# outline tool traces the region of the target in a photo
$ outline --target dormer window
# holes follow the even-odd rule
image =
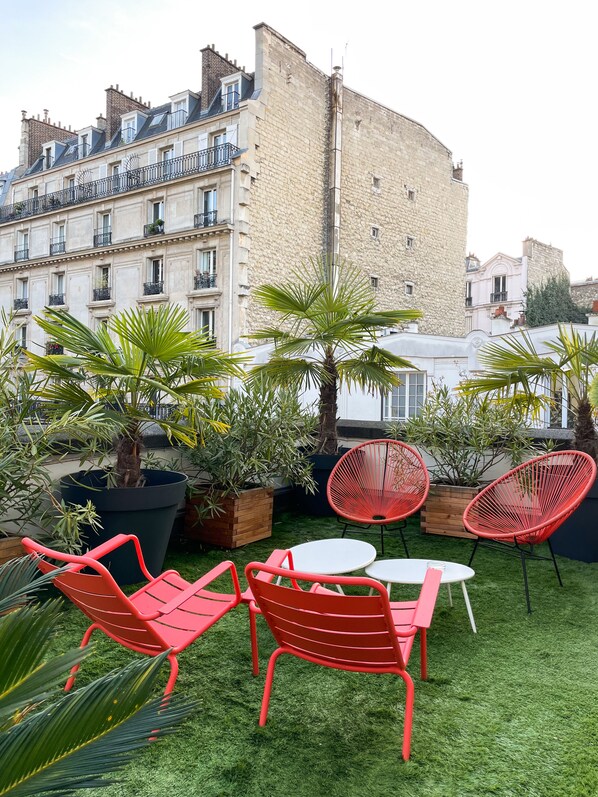
[[[101,133],[101,131],[97,128],[91,126],[78,131],[78,158],[80,159],[89,156],[96,145],[98,144]]]
[[[142,127],[147,117],[147,115],[138,111],[124,114],[121,118],[121,139],[122,143],[127,144],[133,141]]]
[[[229,111],[238,108],[240,97],[241,79],[237,77],[232,80],[223,80],[222,85],[222,90],[221,94],[222,98],[222,111]]]
[[[170,98],[171,104],[171,110],[168,115],[167,128],[169,130],[182,126],[187,122],[189,115],[193,109],[195,103],[198,99],[198,95],[188,90],[171,96]]]
[[[66,147],[64,143],[56,141],[51,141],[43,144],[42,149],[43,168],[47,169],[51,168],[64,151]]]

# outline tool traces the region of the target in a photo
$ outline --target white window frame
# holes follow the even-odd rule
[[[198,253],[198,269],[199,273],[212,275],[216,274],[217,256],[217,250],[215,249],[200,250]]]
[[[195,309],[196,319],[195,317],[196,330],[208,335],[211,339],[215,340],[215,307],[201,307]],[[206,321],[207,319],[207,323],[203,323]]]
[[[409,281],[405,281],[404,286],[405,295],[409,296],[413,296],[415,291],[415,286],[413,282]]]
[[[161,255],[160,257],[150,258],[148,261],[147,274],[148,276],[147,283],[157,283],[161,282],[164,283],[164,259]]]
[[[16,298],[28,300],[29,298],[29,279],[26,277],[22,278],[17,278],[17,283]]]
[[[404,421],[419,414],[417,410],[422,406],[426,396],[427,376],[426,371],[406,371],[397,373],[401,383],[383,396],[382,421]]]

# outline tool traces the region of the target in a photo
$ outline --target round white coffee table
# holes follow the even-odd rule
[[[427,569],[431,566],[442,570],[441,584],[447,584],[450,605],[453,605],[450,584],[455,583],[461,583],[464,598],[473,633],[477,633],[476,627],[465,583],[475,575],[475,571],[471,568],[462,564],[438,560],[414,559],[390,559],[388,560],[378,560],[366,567],[366,572],[368,576],[387,583],[387,590],[390,598],[391,587],[392,583],[403,584],[423,584]]]
[[[374,546],[369,543],[357,540],[344,538],[331,538],[333,539],[316,540],[297,545],[291,548],[294,569],[308,573],[327,575],[338,575],[350,573],[364,568],[371,564],[376,558],[377,552]],[[338,591],[342,593],[342,589],[337,585]],[[286,561],[282,567],[288,567]]]

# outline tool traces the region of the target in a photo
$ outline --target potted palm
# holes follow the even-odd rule
[[[207,400],[203,414],[227,426],[225,433],[206,428],[201,445],[185,451],[184,455],[194,472],[193,484],[187,503],[185,531],[190,538],[227,548],[235,548],[270,536],[272,531],[273,487],[278,479],[312,492],[315,488],[311,472],[311,464],[304,452],[311,442],[315,425],[315,416],[303,409],[295,392],[266,386],[258,381],[245,388],[230,390],[222,400]]]
[[[160,572],[177,507],[184,497],[188,477],[176,471],[142,468],[143,435],[152,427],[161,429],[172,443],[196,446],[203,425],[223,429],[221,424],[201,415],[200,397],[222,397],[221,380],[241,373],[238,356],[221,353],[201,333],[185,331],[188,321],[186,312],[176,305],[164,305],[157,309],[133,308],[114,316],[94,332],[67,312],[49,309],[36,321],[51,339],[62,345],[66,354],[41,356],[27,351],[30,367],[46,377],[35,391],[53,413],[63,413],[65,408],[85,412],[99,406],[116,431],[110,448],[115,461],[109,468],[85,470],[61,480],[62,496],[68,502],[81,505],[90,499],[100,515],[103,530],[102,535],[90,534],[89,544],[94,546],[122,531],[139,536],[149,570],[156,575]],[[133,551],[124,550],[111,564],[113,575],[123,584],[140,580],[141,576]],[[99,448],[92,439],[84,454],[86,458],[97,457]]]
[[[485,370],[476,377],[466,381],[462,388],[471,394],[492,393],[512,405],[516,404],[533,414],[541,408],[555,403],[555,398],[565,394],[568,398],[568,406],[573,422],[573,446],[578,450],[584,451],[598,461],[598,441],[593,410],[590,400],[590,389],[598,368],[598,337],[594,328],[586,327],[582,332],[573,325],[559,325],[556,336],[541,343],[546,352],[539,352],[528,332],[522,332],[498,343],[487,344],[478,356]],[[551,539],[554,552],[586,562],[598,560],[598,534],[593,531],[598,510],[598,485],[595,483],[580,507],[554,534]],[[594,392],[594,387],[591,395],[598,399]]]
[[[497,474],[492,472],[496,467],[506,471],[526,457],[536,453],[522,412],[503,404],[498,404],[485,397],[457,393],[441,382],[433,385],[418,415],[389,425],[389,437],[403,440],[415,446],[428,456],[431,485],[426,502],[421,512],[421,528],[424,533],[448,536],[474,538],[463,526],[462,515],[467,505],[487,482]]]
[[[318,425],[314,450],[314,477],[318,485],[319,496],[317,501],[305,502],[312,513],[328,513],[326,486],[330,472],[338,458],[338,391],[341,386],[387,391],[399,383],[396,370],[414,367],[407,361],[376,345],[378,337],[389,329],[419,318],[422,312],[416,310],[377,310],[376,296],[364,272],[345,261],[333,266],[328,258],[312,259],[286,283],[262,285],[254,293],[255,299],[278,316],[277,324],[255,333],[254,338],[274,341],[274,351],[268,362],[254,367],[248,379],[264,379],[268,384],[302,389],[314,387],[318,390]]]

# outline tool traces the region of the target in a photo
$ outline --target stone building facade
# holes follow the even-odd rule
[[[159,107],[112,86],[106,90],[106,112],[91,125],[77,131],[23,114],[19,168],[0,213],[0,305],[15,310],[21,344],[43,349],[49,344],[32,318],[46,306],[64,307],[93,328],[124,307],[176,302],[189,311],[192,326],[213,335],[221,347],[230,350],[245,345],[254,330],[271,319],[251,301],[252,288],[269,281],[280,281],[309,257],[330,253],[358,264],[370,278],[383,308],[418,307],[424,312],[421,330],[456,336],[463,333],[462,294],[468,191],[446,148],[422,126],[344,87],[339,69],[329,77],[308,62],[305,53],[266,24],[257,25],[255,73],[250,73],[209,46],[202,50],[202,89],[180,91]]]
[[[550,277],[563,276],[569,279],[569,273],[563,262],[563,254],[561,250],[528,237],[522,243],[522,256],[517,258],[501,253],[496,254],[482,264],[474,255],[469,255],[465,260],[466,271],[465,315],[466,331],[481,330],[489,334],[501,334],[522,322],[525,305],[525,293],[530,285],[539,286]]]
[[[588,307],[598,300],[598,279],[588,278],[588,279],[571,283],[571,295],[576,304],[582,307]]]

